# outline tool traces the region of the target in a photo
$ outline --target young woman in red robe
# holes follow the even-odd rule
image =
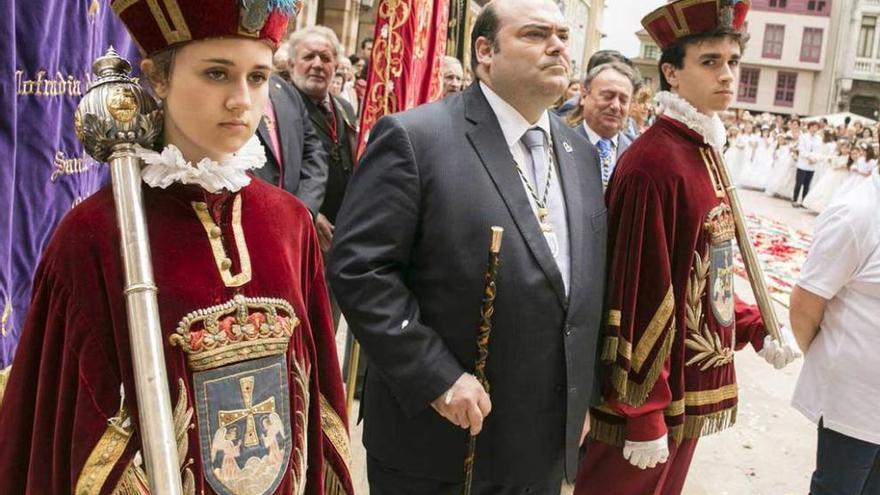
[[[116,0],[112,5],[147,57],[140,65],[164,108],[164,138],[156,150],[139,149],[138,154],[145,164],[143,194],[156,283],[165,357],[185,493],[237,495],[352,493],[346,415],[321,255],[311,217],[306,207],[291,195],[254,178],[249,171],[263,165],[266,157],[254,134],[268,99],[268,82],[273,52],[299,6],[292,0],[242,1],[230,0],[176,0],[159,4],[144,0]],[[140,436],[137,406],[123,290],[124,277],[112,191],[107,187],[75,208],[65,217],[47,248],[36,275],[32,303],[0,411],[0,494],[149,494]]]

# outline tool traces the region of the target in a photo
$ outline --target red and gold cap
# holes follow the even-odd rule
[[[263,40],[276,49],[285,33],[289,20],[297,14],[302,6],[302,0],[112,0],[111,6],[124,23],[132,37],[146,55],[151,55],[177,44],[210,38],[239,37]]]
[[[747,13],[750,7],[751,0],[675,0],[653,11],[642,19],[641,24],[661,49],[665,49],[678,40],[685,37],[710,32],[720,28],[724,28],[739,32],[744,26]]]

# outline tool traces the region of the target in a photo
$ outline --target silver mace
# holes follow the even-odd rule
[[[182,485],[167,376],[153,270],[142,195],[141,162],[135,155],[135,145],[151,148],[159,136],[162,128],[162,114],[155,100],[129,76],[132,66],[111,47],[105,55],[95,60],[91,69],[97,78],[91,83],[76,111],[74,122],[75,132],[88,154],[98,161],[110,163],[112,183],[125,276],[125,296],[133,364],[141,441],[146,464],[146,471],[151,492],[166,495],[182,495]]]

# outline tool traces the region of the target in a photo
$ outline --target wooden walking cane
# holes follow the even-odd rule
[[[503,228],[494,225],[491,229],[491,238],[487,269],[485,275],[485,283],[477,339],[477,356],[475,364],[475,376],[488,394],[491,389],[485,371],[488,355],[488,347],[492,324],[491,320],[494,312],[494,302],[496,294],[496,288],[495,281],[500,263],[500,251],[503,232]],[[463,495],[470,495],[474,469],[476,436],[470,435],[468,441],[468,450],[464,461],[465,479],[462,492]]]
[[[745,224],[745,220],[736,188],[732,182],[723,159],[717,153],[701,148],[704,162],[718,172],[720,181],[729,199],[735,225],[737,242],[742,255],[746,271],[766,330],[771,337],[779,343],[783,343],[780,333],[778,320],[776,316],[762,270]]]

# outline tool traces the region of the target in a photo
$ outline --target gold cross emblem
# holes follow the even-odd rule
[[[240,379],[239,381],[244,405],[243,409],[219,412],[219,427],[222,428],[243,419],[245,420],[245,430],[243,438],[243,446],[252,447],[258,445],[259,441],[257,436],[254,416],[257,414],[266,414],[275,412],[275,398],[273,397],[253,406],[254,376],[249,376]]]

